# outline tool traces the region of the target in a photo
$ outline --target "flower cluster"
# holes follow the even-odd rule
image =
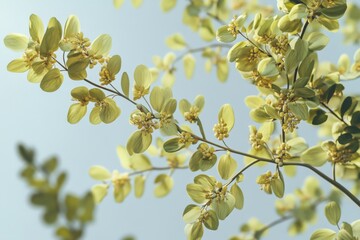
[[[213,128],[214,133],[215,137],[219,140],[223,140],[225,138],[229,137],[229,132],[227,127],[227,123],[222,119],[220,119],[219,123],[215,124]]]
[[[159,126],[158,122],[155,122],[153,117],[151,113],[150,112],[146,113],[140,111],[136,111],[130,115],[130,123],[137,126],[138,128],[147,133],[152,133],[154,130],[159,128]]]

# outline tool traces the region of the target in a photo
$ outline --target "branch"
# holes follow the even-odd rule
[[[270,223],[259,230],[255,231],[254,236],[255,239],[259,240],[262,234],[267,230],[275,226],[284,222],[293,218],[295,217],[292,215],[287,215],[289,216],[284,216]]]
[[[147,169],[139,171],[137,171],[129,173],[129,176],[137,175],[140,174],[151,171],[162,171],[176,169],[188,169],[188,167],[186,166],[180,166],[178,167],[154,167]]]
[[[215,44],[211,44],[203,47],[189,49],[177,57],[175,59],[173,63],[171,64],[173,65],[183,58],[186,54],[191,53],[200,52],[208,48],[214,48],[218,47],[231,48],[231,45],[227,44],[213,43]]]
[[[200,141],[204,142],[222,149],[233,153],[236,154],[248,157],[255,159],[260,160],[264,162],[273,162],[273,160],[265,158],[260,157],[243,152],[235,150],[231,148],[224,146],[218,144],[210,141],[199,136],[190,132],[188,132],[182,129],[177,125],[176,125],[179,132],[186,132],[190,134],[191,134],[192,137]]]
[[[253,42],[249,37],[245,36],[242,32],[238,30],[237,32],[245,39],[248,41],[255,47],[260,51],[270,57],[272,57],[271,54],[268,53],[260,47]]]
[[[336,181],[335,181],[316,168],[308,164],[302,163],[294,163],[284,162],[283,165],[286,166],[299,166],[307,168],[311,170],[317,174],[325,180],[341,191],[351,199],[356,205],[360,207],[360,200],[354,195],[345,187]]]
[[[223,21],[217,16],[211,13],[207,12],[206,14],[210,17],[217,21],[218,23],[222,25],[226,25],[227,23]]]
[[[254,161],[247,165],[236,174],[223,186],[225,187],[229,185],[240,175],[250,167],[255,164],[260,162],[263,161],[258,159]]]
[[[205,132],[201,121],[200,118],[197,118],[197,122],[196,120],[198,126],[203,139],[206,139]]]
[[[345,122],[346,121],[342,118],[328,106],[323,102],[321,102],[321,105],[325,108],[335,117],[340,121],[342,122],[347,126],[349,126],[349,124]]]
[[[94,86],[107,91],[112,93],[125,99],[135,105],[137,105],[138,104],[126,96],[124,95],[114,88],[115,90],[110,89],[97,84],[85,78],[84,81]],[[53,59],[64,69],[62,70],[68,71],[68,69],[65,65],[60,62],[55,58],[53,56]]]

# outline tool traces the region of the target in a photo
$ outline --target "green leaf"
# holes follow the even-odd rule
[[[94,89],[90,89],[89,92],[90,97],[93,98],[94,101],[99,102],[105,99],[106,97],[105,93],[100,89],[98,88],[92,88]]]
[[[342,118],[344,117],[345,113],[349,110],[352,105],[352,98],[353,97],[349,96],[345,98],[341,106],[340,113]]]
[[[86,68],[88,67],[89,63],[89,59],[83,59],[76,62],[75,62],[68,67],[68,71],[69,77],[73,80],[84,80],[87,76]]]
[[[309,80],[312,74],[315,64],[316,61],[317,63],[317,54],[313,52],[307,56],[305,58],[301,63],[299,67],[299,74],[300,78],[304,78]],[[307,86],[305,85],[301,86],[303,87]],[[296,84],[299,80],[295,83]]]
[[[219,42],[228,43],[233,42],[236,38],[236,34],[235,36],[230,32],[228,30],[228,26],[226,25],[219,27],[216,33],[216,38]]]
[[[93,214],[95,206],[95,202],[93,196],[91,192],[88,192],[81,198],[79,206],[80,206],[80,208],[78,212],[78,220],[83,223],[89,222],[93,220]]]
[[[281,171],[277,173],[279,173],[279,178],[275,178],[271,180],[271,188],[274,193],[278,198],[282,198],[284,196],[285,186]]]
[[[357,111],[352,114],[351,123],[352,126],[360,127],[359,125],[360,123],[360,111]]]
[[[55,68],[52,69],[46,73],[42,80],[40,84],[40,88],[44,91],[49,92],[53,92],[57,90],[62,84],[63,80],[63,76],[59,69]]]
[[[335,5],[334,7],[326,8],[320,8],[319,12],[323,14],[325,16],[330,19],[337,19],[341,18],[344,14],[347,8],[347,4],[345,3],[343,4]]]
[[[292,50],[288,51],[285,57],[285,71],[289,74],[293,72],[296,68],[297,67],[299,62],[298,60],[297,53],[296,51],[291,49]]]
[[[43,37],[44,33],[44,27],[42,21],[37,15],[33,14],[30,17],[29,28],[29,32],[32,39],[37,42],[40,43]]]
[[[313,32],[308,35],[307,39],[309,43],[309,49],[313,51],[317,51],[321,50],[326,47],[330,40],[327,36],[320,32]]]
[[[95,106],[91,111],[89,118],[90,123],[94,124],[95,125],[100,124],[102,122],[100,117],[100,113],[101,107],[99,106]]]
[[[353,232],[353,236],[359,238],[360,236],[360,219],[358,219],[351,223],[352,230]]]
[[[115,55],[111,57],[107,65],[107,69],[108,69],[110,73],[115,75],[120,71],[121,67],[121,57],[119,55]]]
[[[303,152],[300,157],[301,161],[302,161],[313,166],[321,166],[327,161],[328,157],[328,156],[327,152],[324,151],[321,146],[317,145],[317,146],[312,147]]]
[[[93,186],[92,185],[91,192],[92,193],[95,203],[98,204],[102,201],[107,194],[108,192],[108,187],[110,187],[106,184],[98,184]]]
[[[206,193],[205,186],[199,185],[201,184],[187,184],[186,189],[187,193],[192,200],[197,203],[202,204],[206,202],[206,196],[205,198]]]
[[[175,50],[180,50],[184,49],[187,45],[186,41],[180,33],[177,33],[172,35],[167,38],[166,39],[166,44],[170,49]]]
[[[226,180],[230,178],[234,173],[236,170],[237,166],[237,162],[233,159],[229,153],[227,153],[220,158],[218,165],[218,171],[222,179]]]
[[[101,106],[100,112],[99,114],[100,118],[103,122],[107,124],[112,122],[116,120],[121,113],[121,111],[114,100],[110,98],[106,98],[103,100],[103,104]]]
[[[312,124],[315,125],[319,125],[325,122],[327,122],[325,121],[329,118],[328,117],[325,113],[326,112],[322,112],[318,111],[317,112],[312,121]]]
[[[229,65],[226,58],[222,58],[218,60],[216,64],[216,71],[217,77],[220,82],[224,82],[228,79],[229,71]]]
[[[169,194],[173,187],[174,183],[173,179],[168,175],[164,174],[161,174],[156,177],[154,183],[155,181],[156,186],[154,190],[154,193],[156,197],[164,197]]]
[[[131,169],[138,171],[141,171],[151,169],[152,167],[151,163],[149,159],[146,155],[142,154],[135,154],[131,156],[129,160],[130,162]]]
[[[215,154],[213,154],[210,158],[206,157],[206,159],[202,158],[201,159],[199,162],[199,169],[202,171],[206,171],[212,168],[215,164],[217,160],[217,155]],[[190,167],[191,169],[191,164]]]
[[[198,171],[200,168],[200,161],[202,160],[203,156],[203,155],[200,151],[196,151],[191,157],[189,163],[189,167],[191,171]]]
[[[64,27],[64,38],[68,38],[72,37],[78,33],[80,32],[80,23],[78,17],[74,15],[70,15],[67,20]]]
[[[189,240],[200,240],[202,238],[204,231],[203,227],[202,222],[197,222],[193,224],[191,229],[190,238]]]
[[[18,59],[16,59],[11,61],[7,66],[7,70],[11,72],[20,73],[21,73],[25,72],[29,70],[29,66],[27,62],[22,58]]]
[[[42,171],[47,174],[49,174],[55,171],[58,165],[58,161],[56,157],[52,157],[54,158],[51,158],[44,162],[41,166]]]
[[[134,78],[136,85],[141,86],[139,87],[144,87],[145,89],[149,87],[152,81],[152,77],[150,72],[148,68],[144,65],[138,65],[135,70],[134,73]]]
[[[224,220],[233,210],[235,206],[235,198],[232,194],[228,193],[227,193],[224,198],[225,199],[221,199],[217,198],[212,201],[211,205],[212,209],[216,212],[217,217],[221,220]]]
[[[174,138],[167,140],[163,145],[164,150],[169,153],[170,153],[176,152],[182,149],[183,147],[183,146],[179,144],[179,138]]]
[[[338,231],[338,236],[337,236],[339,240],[354,240],[354,237],[344,229],[340,229],[339,233]]]
[[[305,4],[299,3],[301,4],[296,4],[296,5],[292,7],[288,15],[290,20],[292,21],[297,19],[301,19],[306,17],[308,13],[307,12],[307,8]]]
[[[14,33],[15,34],[10,34],[5,37],[4,39],[4,43],[6,47],[12,49],[10,50],[19,51],[23,51],[28,47],[28,43],[29,41],[28,37],[22,34],[18,34]]]
[[[259,63],[257,67],[258,71],[262,77],[273,77],[279,75],[279,72],[275,61],[272,57],[268,57],[263,59],[259,62]]]
[[[318,229],[320,230],[316,230],[311,236],[310,240],[331,240],[335,239],[336,233],[336,232],[330,229]]]
[[[72,233],[68,228],[64,227],[59,227],[56,231],[56,236],[62,237],[62,239],[71,239],[72,237]]]
[[[213,230],[217,230],[219,225],[219,220],[214,210],[208,210],[207,213],[207,215],[204,221],[203,222],[204,226],[208,229]]]
[[[66,172],[62,172],[57,176],[56,183],[56,189],[59,190],[61,189],[64,184],[66,180],[67,176]]]
[[[160,6],[161,6],[162,11],[167,12],[174,8],[176,5],[177,0],[161,0]]]
[[[296,19],[292,21],[290,19],[288,15],[286,14],[279,19],[278,24],[279,29],[283,32],[294,33],[300,32],[301,30],[302,24],[301,19]]]
[[[317,19],[318,22],[330,31],[336,31],[338,30],[340,26],[339,27],[339,22],[335,19],[330,19],[324,16],[320,15]]]
[[[127,149],[130,155],[131,155],[134,153],[141,153],[147,150],[150,145],[152,141],[152,135],[149,133],[143,132],[145,131],[138,130],[132,134],[128,140],[127,145]]]
[[[239,186],[237,184],[233,184],[230,190],[230,193],[234,196],[235,200],[235,208],[240,209],[242,209],[244,204],[244,198],[243,193]]]
[[[58,49],[60,40],[61,40],[62,34],[62,27],[60,23],[55,17],[51,18],[49,22],[48,27],[41,42],[40,49],[40,54],[45,57],[54,52]]]
[[[72,124],[76,124],[77,123],[83,118],[87,111],[87,106],[85,105],[79,104],[81,103],[75,103],[77,104],[72,104],[69,109],[67,117],[68,122]]]
[[[294,92],[296,96],[298,96],[306,99],[307,98],[311,98],[315,96],[315,92],[312,89],[305,87],[301,88],[296,88]]]
[[[337,226],[337,225],[339,222],[341,215],[341,211],[340,207],[336,202],[332,201],[333,202],[329,202],[325,207],[325,215],[330,224]]]
[[[134,182],[134,186],[135,190],[134,188],[135,197],[139,198],[142,197],[143,194],[145,189],[145,177],[141,175],[139,175],[135,177]]]
[[[295,50],[298,63],[304,60],[304,59],[307,55],[308,51],[308,43],[304,40],[302,38],[298,38],[296,41],[294,48],[294,50]]]
[[[227,125],[228,131],[230,132],[233,127],[235,122],[235,118],[233,109],[231,105],[229,104],[224,104],[221,108],[218,114],[218,118],[219,122],[222,118]]]
[[[105,168],[101,166],[95,165],[97,166],[93,166],[89,169],[89,173],[90,177],[91,177],[96,180],[103,181],[107,180],[111,178],[111,174],[108,169]]]
[[[66,219],[69,221],[71,221],[75,219],[77,214],[77,210],[79,206],[80,202],[80,199],[76,196],[71,194],[67,194],[65,197],[65,201],[66,215]]]
[[[264,99],[258,96],[247,96],[244,101],[247,107],[252,108],[250,109],[255,109],[260,107],[264,105],[265,103]]]
[[[125,96],[129,97],[129,93],[130,83],[128,74],[125,72],[123,72],[121,79],[121,87],[122,91],[125,95]]]
[[[200,95],[199,95],[197,96],[196,96],[194,101],[194,105],[199,108],[200,113],[201,112],[205,104],[205,100],[204,96]]]
[[[105,56],[109,54],[112,44],[112,39],[110,35],[106,34],[101,34],[103,35],[98,36],[93,42],[91,46],[91,54],[95,56]]]
[[[302,77],[298,78],[296,82],[294,84],[294,88],[301,88],[305,87],[308,83],[310,79],[309,77]]]
[[[194,73],[195,67],[195,58],[190,54],[186,54],[183,58],[183,63],[184,67],[185,75],[187,79],[191,79]]]
[[[340,144],[344,145],[350,143],[353,139],[353,137],[351,133],[343,133],[345,134],[341,134],[338,138],[337,140]]]
[[[158,112],[163,112],[161,111],[167,112],[169,109],[165,111],[165,105],[169,104],[167,102],[168,100],[169,102],[172,97],[172,93],[171,89],[166,87],[164,88],[156,86],[156,87],[153,88],[150,94],[150,103],[154,110],[155,110]],[[171,100],[172,103],[170,104],[173,104],[173,100]],[[167,108],[171,106],[169,105],[168,105]]]
[[[304,103],[292,102],[288,104],[289,109],[300,119],[305,120],[307,120],[309,116],[308,108],[306,104]]]
[[[31,164],[31,166],[34,162],[34,156],[35,154],[33,150],[31,149],[26,148],[24,145],[20,144],[18,146],[18,152],[22,160],[24,160],[27,164]]]
[[[186,223],[191,223],[196,221],[199,217],[201,213],[201,208],[199,206],[192,204],[189,205],[185,207],[183,214],[183,221]]]

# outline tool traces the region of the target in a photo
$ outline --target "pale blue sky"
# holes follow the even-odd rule
[[[41,221],[41,211],[31,206],[28,201],[29,191],[18,175],[22,165],[16,154],[16,143],[21,142],[36,148],[40,160],[52,154],[58,155],[61,161],[61,168],[67,170],[70,175],[65,189],[81,195],[95,183],[87,174],[90,165],[100,164],[110,169],[120,169],[115,149],[118,144],[125,145],[127,138],[135,129],[128,124],[128,116],[132,110],[128,103],[121,101],[122,116],[114,124],[93,126],[85,118],[77,125],[67,124],[66,117],[71,98],[69,93],[74,86],[78,86],[81,82],[73,82],[67,78],[59,91],[49,94],[40,90],[39,85],[28,83],[24,74],[13,74],[6,71],[7,63],[21,54],[6,49],[1,43],[0,48],[0,79],[3,89],[0,97],[2,104],[2,114],[0,128],[0,158],[3,163],[0,172],[2,192],[0,200],[0,239],[9,240],[36,239],[42,240],[53,239],[53,229],[45,227]],[[28,34],[28,18],[33,13],[39,15],[45,23],[54,15],[64,24],[68,15],[74,14],[79,17],[83,33],[91,39],[102,33],[109,33],[113,38],[112,54],[120,54],[122,58],[122,70],[132,73],[137,64],[152,65],[151,59],[154,54],[164,55],[168,51],[164,43],[165,36],[181,31],[192,47],[198,47],[203,45],[196,35],[181,24],[182,12],[186,1],[180,1],[176,9],[166,15],[161,12],[158,1],[146,0],[143,6],[137,11],[130,6],[130,0],[126,0],[122,10],[113,9],[111,0],[92,1],[78,0],[74,1],[0,0],[1,40],[9,33],[16,32]],[[144,197],[139,200],[134,198],[132,194],[121,204],[116,204],[110,194],[97,209],[95,222],[89,226],[84,239],[89,240],[107,239],[114,240],[128,234],[134,234],[138,240],[152,240],[185,239],[183,232],[184,224],[181,217],[184,207],[192,201],[185,192],[185,186],[197,173],[178,171],[174,173],[175,189],[167,198],[157,199],[152,195],[153,183],[149,180]],[[244,97],[251,93],[256,93],[254,87],[245,82],[237,72],[232,69],[229,80],[226,84],[219,83],[214,75],[204,73],[203,67],[199,66],[192,81],[184,80],[184,75],[179,71],[174,92],[176,99],[186,98],[192,100],[198,93],[206,96],[205,108],[202,119],[205,129],[209,132],[216,120],[217,112],[220,106],[225,103],[233,103],[237,120],[230,145],[247,152],[248,127],[250,123],[247,110],[243,103]],[[265,169],[252,169],[246,173],[246,179],[242,185],[245,196],[245,209],[241,211],[234,211],[226,221],[222,222],[216,232],[206,231],[203,239],[226,239],[230,236],[238,233],[238,227],[253,215],[267,223],[276,217],[273,208],[275,197],[263,194],[255,183],[256,176]],[[320,55],[335,62],[342,51],[352,55],[356,47],[340,47],[341,35],[332,35],[330,44],[326,51]],[[345,199],[343,213],[348,216],[347,221],[352,222],[358,214],[359,209],[351,202]],[[300,169],[297,178],[287,180],[288,193],[303,180],[305,176],[312,173]],[[288,223],[271,230],[267,239],[287,238],[285,233]],[[319,209],[319,227],[332,227],[323,220],[323,210]],[[165,166],[164,159],[154,159],[153,164],[157,166]],[[97,79],[97,73],[93,72],[89,79]],[[313,132],[305,132],[304,136],[314,136]],[[237,158],[241,164],[242,159]],[[151,174],[150,179],[156,174]],[[309,236],[310,231],[304,236]]]

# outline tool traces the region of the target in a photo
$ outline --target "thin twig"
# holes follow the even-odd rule
[[[129,173],[129,176],[137,175],[140,174],[151,171],[163,171],[177,169],[188,169],[188,167],[186,166],[172,167],[168,166],[170,167],[151,167],[151,168],[139,171],[136,171]]]
[[[227,44],[214,43],[206,46],[197,48],[193,48],[189,49],[177,57],[175,59],[172,64],[173,65],[179,61],[187,54],[191,53],[200,52],[208,48],[214,48],[218,47],[225,48],[231,48],[231,45]]]
[[[267,230],[275,226],[284,222],[293,218],[295,217],[292,215],[287,215],[289,216],[284,216],[270,223],[259,230],[257,230],[254,234],[254,238],[258,240],[259,240],[262,234]]]
[[[200,132],[202,136],[202,138],[206,139],[205,131],[204,131],[202,123],[200,119],[201,118],[197,118],[197,120],[196,121],[199,128]]]
[[[321,105],[325,108],[335,117],[342,122],[347,126],[349,126],[349,124],[342,118],[336,113],[328,106],[323,102],[321,102]]]

